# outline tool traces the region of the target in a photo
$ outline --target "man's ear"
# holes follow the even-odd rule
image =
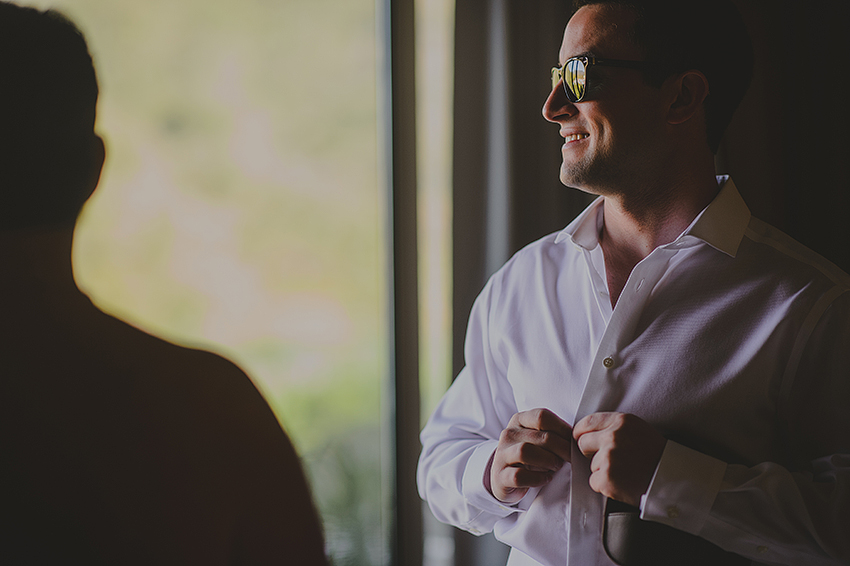
[[[674,89],[675,98],[669,109],[668,116],[668,124],[680,124],[685,122],[695,115],[702,107],[703,103],[709,92],[709,85],[705,76],[700,71],[692,70],[670,78],[671,83],[670,87]]]

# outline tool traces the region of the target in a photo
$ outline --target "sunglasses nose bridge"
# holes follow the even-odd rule
[[[554,90],[562,80],[563,76],[562,75],[562,68],[556,67],[551,68],[551,88]]]

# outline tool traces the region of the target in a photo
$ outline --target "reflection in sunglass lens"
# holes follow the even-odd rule
[[[581,101],[584,96],[586,83],[586,68],[584,62],[580,59],[569,59],[564,68],[564,84],[569,99],[573,102]]]
[[[563,81],[563,87],[569,101],[574,103],[582,100],[585,94],[586,86],[586,71],[587,65],[582,57],[567,60],[563,67],[553,67],[551,73],[552,89],[555,89],[560,81]]]

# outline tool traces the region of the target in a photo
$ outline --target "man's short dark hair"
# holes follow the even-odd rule
[[[692,69],[702,71],[709,83],[709,95],[705,102],[707,138],[711,152],[716,153],[723,135],[752,78],[753,68],[753,49],[744,21],[731,0],[573,0],[576,9],[586,5],[603,4],[622,6],[634,11],[638,18],[631,38],[642,51],[647,60],[665,63],[666,71],[661,74],[646,74],[648,82],[657,88],[669,74]]]
[[[0,134],[0,229],[73,222],[88,196],[84,180],[90,176],[92,143],[98,87],[92,61],[82,34],[73,23],[57,12],[50,10],[45,12],[0,1]]]

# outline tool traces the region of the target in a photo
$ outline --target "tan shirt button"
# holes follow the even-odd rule
[[[606,357],[603,361],[603,366],[608,369],[612,368],[615,364],[614,359],[611,357]]]

